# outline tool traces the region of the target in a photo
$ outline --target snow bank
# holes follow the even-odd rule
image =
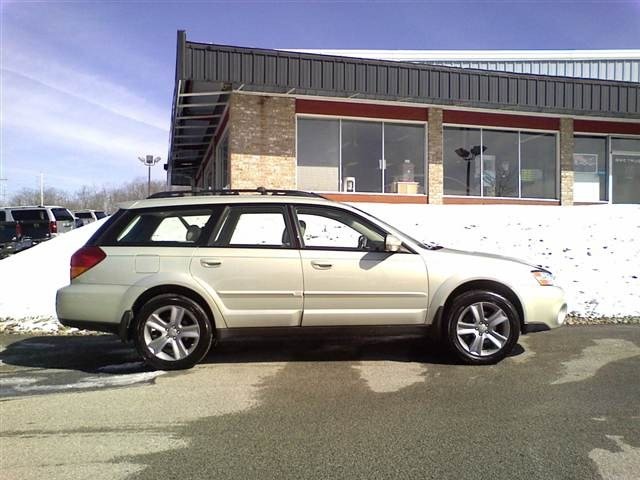
[[[55,306],[56,291],[69,283],[70,259],[73,253],[81,247],[107,219],[103,219],[59,236],[10,257],[0,260],[0,332],[8,327],[14,331],[33,331],[56,332],[61,327],[56,319]]]
[[[355,205],[419,239],[432,241],[454,248],[495,253],[522,258],[551,270],[567,293],[570,311],[575,315],[585,317],[615,317],[640,316],[640,205],[609,205],[562,207],[488,205],[419,205],[361,204]],[[86,242],[103,220],[63,235],[6,259],[0,260],[0,330],[27,331],[58,331],[59,325],[55,319],[55,292],[68,283],[70,256]]]
[[[561,207],[553,206],[473,205],[418,205],[354,204],[418,239],[432,241],[448,247],[493,253],[520,258],[549,269],[554,273],[557,281],[567,292],[569,310],[573,315],[585,317],[611,317],[640,316],[640,205],[604,205]]]

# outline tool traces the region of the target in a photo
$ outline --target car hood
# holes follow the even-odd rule
[[[434,251],[436,252],[448,255],[453,255],[458,257],[462,257],[466,256],[471,257],[475,260],[482,259],[489,261],[495,260],[513,263],[536,269],[544,270],[540,266],[534,265],[523,260],[522,259],[484,252],[459,250],[444,247]]]

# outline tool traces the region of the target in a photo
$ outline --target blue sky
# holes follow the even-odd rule
[[[135,157],[148,153],[166,158],[175,61],[176,29],[187,29],[187,38],[193,41],[274,48],[453,49],[565,49],[640,48],[640,0],[624,1],[421,1],[355,1],[215,2],[55,1],[37,2],[0,0],[1,25],[1,151],[8,195],[24,187],[36,187],[39,173],[44,173],[46,184],[70,190],[86,185],[114,184],[147,174]],[[164,171],[157,165],[153,177],[163,178]]]

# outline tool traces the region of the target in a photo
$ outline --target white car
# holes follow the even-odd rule
[[[80,210],[75,212],[75,217],[81,220],[83,226],[101,219],[106,217],[108,215],[104,211],[100,210]]]
[[[124,340],[133,339],[142,358],[159,370],[189,368],[201,360],[224,331],[250,331],[258,327],[301,329],[309,327],[408,326],[436,329],[459,359],[472,364],[493,364],[509,354],[521,333],[551,329],[563,325],[567,309],[563,290],[554,284],[550,272],[518,260],[493,255],[453,250],[419,242],[384,222],[353,207],[304,192],[257,190],[252,193],[230,190],[218,195],[168,192],[122,206],[71,259],[71,284],[57,291],[57,313],[61,323],[68,326],[117,333]]]

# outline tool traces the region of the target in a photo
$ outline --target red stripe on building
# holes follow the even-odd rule
[[[428,110],[427,108],[372,104],[330,101],[323,101],[303,99],[296,99],[296,113],[322,115],[357,117],[402,120],[422,121],[426,123],[428,116]]]
[[[518,128],[525,128],[549,130],[559,130],[559,119],[551,117],[529,116],[521,115],[488,113],[471,111],[445,110],[443,113],[443,123],[470,125],[503,127]]]
[[[585,133],[623,134],[640,135],[640,121],[635,123],[627,122],[614,122],[585,120],[576,120],[574,122],[574,132]]]

